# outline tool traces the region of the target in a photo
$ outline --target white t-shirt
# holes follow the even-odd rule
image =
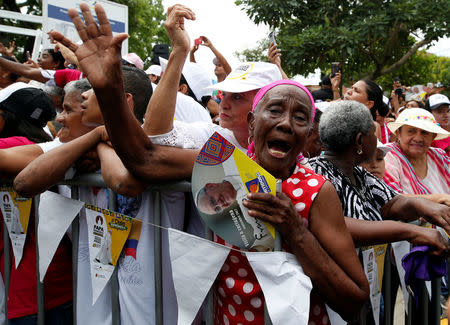
[[[37,145],[42,149],[43,153],[45,153],[49,151],[62,145],[63,144],[59,139],[57,136],[54,140],[48,142],[40,143],[36,143],[36,145]]]
[[[191,97],[183,94],[183,93],[178,92],[177,95],[175,112],[174,116],[175,120],[183,121],[189,123],[200,121],[208,123],[212,123],[210,115],[208,111],[201,105]]]

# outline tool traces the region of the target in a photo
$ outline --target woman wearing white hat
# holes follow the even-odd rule
[[[389,129],[396,134],[398,141],[390,145],[393,150],[386,155],[386,170],[385,181],[392,187],[398,191],[407,194],[422,194],[443,193],[450,194],[450,157],[441,149],[430,147],[433,140],[445,139],[450,136],[450,133],[440,127],[431,113],[423,109],[417,108],[413,108],[404,111],[397,117],[396,121],[388,124]]]

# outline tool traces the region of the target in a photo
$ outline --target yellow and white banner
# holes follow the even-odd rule
[[[86,204],[85,206],[88,231],[89,255],[91,270],[91,275],[93,299],[92,305],[94,304],[111,277],[123,247],[129,235],[132,224],[132,218],[109,210],[96,207],[92,205]]]
[[[3,217],[6,224],[11,241],[15,260],[15,267],[17,268],[21,260],[25,243],[30,214],[33,199],[20,197],[11,187],[0,187],[0,200],[1,204],[0,206]]]

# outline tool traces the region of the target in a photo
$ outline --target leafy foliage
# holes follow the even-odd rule
[[[112,0],[115,2],[128,6],[129,27],[129,52],[136,52],[144,61],[151,56],[152,49],[155,44],[162,43],[169,44],[169,38],[163,26],[163,23],[166,17],[164,11],[161,0]],[[12,0],[2,0],[0,3],[0,9],[12,11],[21,12],[21,8],[26,8],[26,13],[38,15],[42,14],[42,0],[28,0],[24,1]],[[0,33],[0,39],[6,46],[8,41],[15,40],[16,44],[16,55],[20,52],[24,56],[25,51],[27,50],[31,51],[33,47],[34,38],[20,35],[7,35],[4,33]],[[23,22],[17,22],[9,20],[4,24],[33,29],[41,28],[38,24]]]
[[[306,74],[312,72],[318,67],[324,71],[329,70],[332,61],[343,62],[344,80],[352,76],[356,79],[363,77],[374,79],[393,72],[406,62],[417,50],[421,46],[425,46],[441,37],[450,35],[446,14],[450,9],[450,2],[446,0],[383,0],[302,0],[239,0],[235,3],[241,6],[250,18],[256,23],[265,23],[277,32],[277,39],[283,54],[283,65],[290,74]]]

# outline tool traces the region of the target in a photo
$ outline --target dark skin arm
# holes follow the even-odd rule
[[[168,147],[156,146],[151,142],[128,108],[123,86],[121,66],[121,42],[127,38],[127,34],[119,34],[113,37],[110,25],[102,6],[96,3],[95,8],[100,25],[97,27],[87,4],[81,2],[80,7],[87,25],[84,24],[75,9],[70,9],[69,14],[77,29],[83,44],[79,46],[55,31],[49,32],[53,38],[74,51],[82,68],[95,91],[104,119],[107,131],[114,148],[124,165],[133,175],[145,181],[163,180],[169,178],[177,180],[188,178],[192,173],[193,164],[198,153],[196,150],[187,150]],[[124,137],[125,132],[128,136]]]
[[[248,193],[248,200],[244,201],[244,205],[249,209],[249,215],[271,223],[275,226],[302,266],[304,271],[311,279],[315,287],[324,298],[325,302],[331,306],[346,320],[351,320],[355,318],[369,296],[369,286],[358,258],[350,235],[345,225],[339,200],[332,183],[326,182],[319,192],[310,210],[309,229],[305,226],[304,222],[298,214],[289,198],[283,193],[277,193],[277,197],[263,193]],[[257,200],[263,203],[253,202]]]
[[[450,234],[450,207],[444,204],[439,204],[421,197],[409,197],[401,195],[397,195],[382,207],[381,211],[383,219],[406,221],[412,221],[422,217],[429,222],[445,229]]]
[[[38,68],[31,67],[20,63],[7,60],[1,57],[0,58],[0,67],[13,73],[20,75],[29,79],[35,80],[44,83],[48,81],[49,79],[42,76],[40,69]]]

